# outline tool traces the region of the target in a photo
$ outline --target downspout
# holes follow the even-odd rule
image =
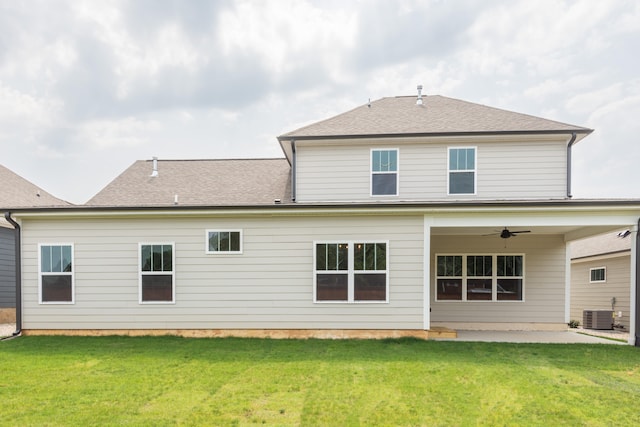
[[[292,156],[292,160],[291,167],[292,167],[291,174],[291,197],[293,202],[297,201],[296,200],[296,148],[295,139],[291,141]]]
[[[576,132],[572,132],[572,136],[567,146],[567,198],[572,198],[571,189],[571,175],[572,155],[572,151],[571,149],[575,142],[577,137]]]
[[[14,337],[20,335],[22,330],[22,309],[21,286],[21,227],[11,216],[11,212],[5,212],[5,219],[14,227],[15,233],[15,270],[16,292],[16,329],[12,335]]]

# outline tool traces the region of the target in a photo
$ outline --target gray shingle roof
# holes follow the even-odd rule
[[[0,210],[16,208],[45,207],[61,206],[70,205],[70,203],[55,197],[34,184],[21,177],[4,166],[0,165]]]
[[[280,199],[283,204],[291,200],[290,179],[290,166],[286,159],[237,159],[215,160],[158,160],[158,176],[151,177],[153,166],[152,161],[137,161],[85,204],[89,206],[122,207],[155,206],[173,206],[177,194],[179,206],[235,206],[273,205],[275,199]]]
[[[387,97],[361,106],[344,113],[281,135],[278,139],[282,141],[299,138],[378,135],[428,134],[502,133],[507,132],[575,132],[585,135],[593,131],[591,129],[504,110],[437,95],[423,96],[423,105],[416,105],[417,96]]]
[[[630,251],[631,247],[631,239],[629,235],[622,237],[619,236],[619,232],[624,232],[625,230],[614,231],[587,238],[578,240],[571,243],[571,258],[574,259],[592,256],[610,254],[625,251]]]

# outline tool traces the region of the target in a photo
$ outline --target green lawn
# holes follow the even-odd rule
[[[247,339],[188,339],[173,337],[24,337],[0,343],[0,424],[4,426],[55,425],[315,425],[326,426],[417,425],[438,426],[497,425],[574,426],[579,425],[636,426],[640,424],[640,349],[628,346],[479,343],[407,340],[269,340]]]

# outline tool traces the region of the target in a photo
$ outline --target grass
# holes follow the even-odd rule
[[[316,425],[320,426],[423,425],[432,426],[503,425],[636,426],[640,419],[640,350],[631,346],[439,342],[408,339],[375,341],[361,340],[335,340],[186,339],[174,337],[26,337],[0,342],[0,422],[3,426],[116,425],[153,426],[192,425]]]

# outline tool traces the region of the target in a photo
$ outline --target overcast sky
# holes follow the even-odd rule
[[[573,197],[640,198],[640,1],[611,0],[563,1],[556,0],[400,1],[208,1],[162,0],[110,1],[0,0],[0,163],[53,194],[74,203],[84,203],[133,162],[157,156],[162,159],[282,157],[276,136],[382,97],[414,94],[419,83],[427,94],[438,94],[592,128],[596,131],[574,147]]]

